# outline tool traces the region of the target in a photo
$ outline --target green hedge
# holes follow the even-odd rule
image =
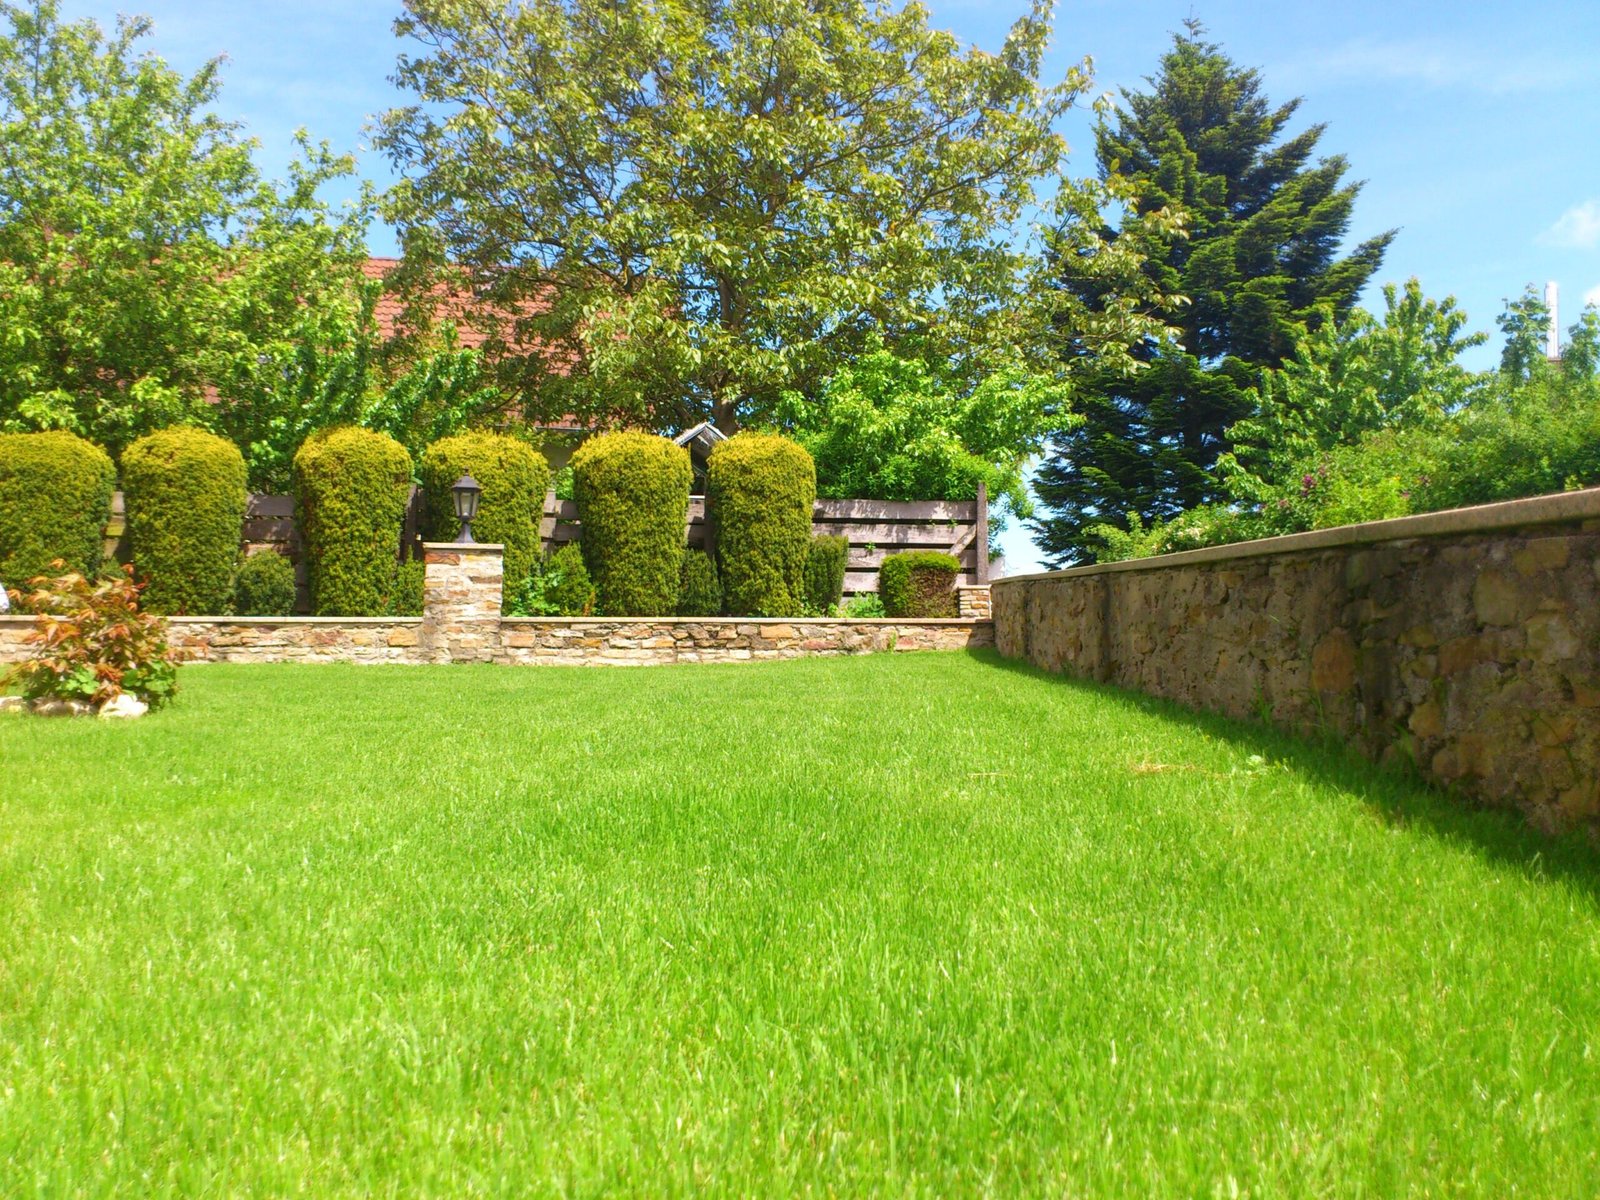
[[[816,480],[812,457],[798,444],[779,436],[743,432],[714,447],[707,462],[707,507],[715,528],[716,550],[727,612],[737,616],[791,617],[803,615],[806,601],[806,565],[810,548]]]
[[[450,488],[461,476],[470,474],[483,488],[473,532],[476,541],[503,544],[505,594],[510,597],[520,589],[532,571],[539,554],[539,523],[551,478],[549,464],[535,448],[512,437],[486,432],[470,432],[431,443],[422,453],[418,472],[426,497],[428,535],[435,541],[454,541],[459,531]]]
[[[54,574],[53,560],[64,560],[67,569],[92,577],[100,565],[104,528],[109,519],[116,472],[112,461],[101,448],[66,431],[0,435],[0,585],[21,589],[35,576]]]
[[[904,618],[942,618],[958,616],[958,601],[953,587],[961,565],[953,555],[937,551],[911,551],[886,556],[880,569],[879,588],[886,616]]]
[[[286,556],[271,550],[256,553],[245,558],[238,568],[234,584],[234,613],[241,616],[286,616],[293,613],[296,596],[296,583],[294,566]]]
[[[688,451],[659,436],[636,432],[602,433],[584,442],[572,456],[574,494],[582,527],[581,546],[598,593],[598,613],[608,616],[662,616],[676,611],[692,468]]]
[[[834,535],[820,535],[813,538],[809,547],[806,565],[806,597],[808,610],[812,615],[826,616],[841,602],[848,557],[849,542],[846,537]]]
[[[676,615],[688,617],[714,617],[722,612],[723,596],[714,558],[703,550],[687,550],[683,555]]]
[[[154,432],[131,443],[122,453],[121,464],[131,558],[145,589],[141,603],[152,612],[215,615],[230,611],[248,495],[245,460],[233,442],[193,427],[175,427]]]
[[[386,435],[344,425],[320,431],[306,440],[293,461],[293,485],[308,570],[312,612],[316,615],[380,616],[411,605],[411,597],[401,598],[398,565],[399,538],[410,489],[411,458],[402,445]]]

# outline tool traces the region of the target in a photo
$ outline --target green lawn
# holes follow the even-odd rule
[[[131,725],[4,717],[0,731],[0,1196],[639,1194],[1590,1197],[1600,1190],[1600,856],[1534,836],[1319,749],[970,655],[917,655],[656,669],[209,667],[185,670],[177,706]]]

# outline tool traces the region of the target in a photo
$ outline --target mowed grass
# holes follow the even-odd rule
[[[1591,850],[1537,839],[1500,814],[1478,814],[1326,750],[970,655],[928,655],[661,669],[210,667],[185,670],[178,705],[133,725],[9,718],[0,721],[0,1187],[3,1196],[923,1195],[1584,1197],[1600,1191],[1600,875]]]

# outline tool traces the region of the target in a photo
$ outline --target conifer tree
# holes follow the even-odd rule
[[[1225,430],[1250,413],[1259,370],[1280,365],[1306,329],[1348,312],[1380,262],[1394,233],[1380,234],[1339,255],[1361,183],[1345,181],[1347,162],[1337,155],[1312,160],[1325,126],[1286,133],[1301,101],[1270,105],[1257,70],[1240,68],[1191,20],[1142,92],[1126,91],[1115,118],[1097,128],[1097,156],[1101,177],[1122,183],[1137,196],[1130,218],[1172,207],[1186,212],[1186,236],[1170,238],[1146,263],[1155,295],[1187,298],[1150,311],[1175,331],[1172,344],[1149,339],[1136,352],[1142,371],[1093,373],[1073,403],[1074,424],[1059,431],[1035,481],[1047,514],[1034,527],[1045,555],[1059,566],[1086,557],[1094,539],[1088,527],[1103,523],[1126,527],[1129,513],[1153,522],[1220,497],[1212,466],[1229,445]],[[1097,282],[1083,277],[1070,256],[1062,256],[1059,286],[1093,306],[1103,302]]]

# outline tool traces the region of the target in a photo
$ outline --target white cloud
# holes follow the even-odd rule
[[[1584,297],[1584,301],[1585,305],[1592,305],[1600,308],[1600,285],[1596,285],[1587,292]]]
[[[1389,41],[1359,39],[1323,50],[1285,66],[1297,76],[1294,81],[1300,87],[1299,75],[1316,80],[1356,82],[1407,82],[1438,89],[1467,90],[1491,95],[1554,90],[1565,86],[1578,75],[1573,65],[1533,56],[1514,57],[1504,53],[1492,55],[1440,39]]]
[[[1600,248],[1600,199],[1591,199],[1570,208],[1559,217],[1553,225],[1541,235],[1540,240],[1545,243],[1569,248],[1588,250]]]

